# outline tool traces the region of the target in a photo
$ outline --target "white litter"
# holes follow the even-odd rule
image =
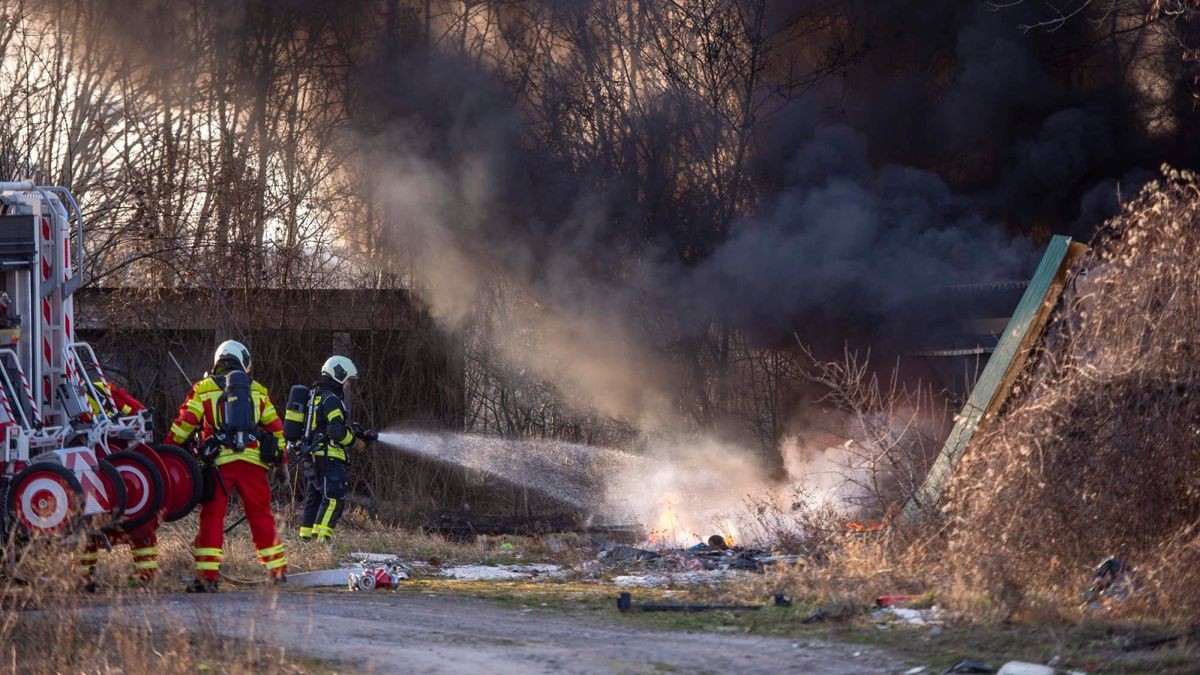
[[[743,572],[735,570],[702,570],[665,574],[625,575],[615,577],[611,580],[616,586],[658,588],[676,585],[701,585],[710,584],[714,585],[745,576]]]
[[[1011,661],[1004,664],[998,672],[998,675],[1055,675],[1056,671],[1055,668],[1046,665],[1015,661]]]
[[[464,565],[450,566],[442,568],[442,575],[453,579],[475,581],[498,580],[522,580],[544,575],[553,575],[561,571],[561,566],[552,564],[521,564],[517,565],[490,566],[486,565]]]
[[[942,614],[938,608],[920,609],[914,609],[894,607],[884,607],[873,612],[874,617],[894,618],[905,624],[917,626],[934,625],[940,623]]]

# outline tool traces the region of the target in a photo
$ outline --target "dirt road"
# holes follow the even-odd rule
[[[292,593],[240,592],[203,596],[166,594],[152,603],[113,609],[102,605],[91,608],[99,620],[139,620],[145,613],[167,611],[173,624],[214,626],[222,634],[242,638],[247,636],[276,643],[297,654],[342,662],[357,670],[381,673],[619,673],[661,671],[763,673],[882,673],[896,667],[895,661],[857,647],[813,641],[795,642],[787,639],[653,630],[633,625],[615,613],[611,616],[538,607],[521,609],[471,598],[406,594]]]

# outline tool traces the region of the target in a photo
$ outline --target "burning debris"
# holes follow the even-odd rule
[[[705,541],[686,547],[662,547],[654,550],[629,546],[618,546],[601,551],[596,560],[586,568],[593,577],[612,575],[612,582],[621,586],[660,587],[679,585],[718,584],[754,573],[761,573],[767,565],[782,563],[796,563],[799,556],[776,555],[764,550],[733,545],[724,535],[714,534]]]

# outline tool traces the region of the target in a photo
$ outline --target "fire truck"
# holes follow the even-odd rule
[[[68,541],[90,536],[114,539],[141,534],[189,514],[199,500],[202,487],[199,464],[187,451],[171,446],[155,446],[149,410],[123,416],[111,395],[112,390],[92,346],[75,339],[73,296],[82,284],[85,254],[83,217],[75,200],[66,188],[39,186],[30,181],[0,182],[0,465],[0,526],[5,542],[19,546],[35,538],[58,537]]]

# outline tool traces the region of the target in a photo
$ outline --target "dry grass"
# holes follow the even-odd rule
[[[176,616],[147,602],[155,591],[133,590],[121,582],[94,596],[80,593],[61,545],[38,545],[22,550],[16,567],[17,577],[0,580],[0,646],[0,673],[123,673],[128,672],[193,673],[203,671],[235,673],[275,672],[286,673],[312,672],[315,664],[299,660],[270,645],[221,637],[214,624],[182,625]],[[108,610],[108,606],[129,609],[125,612]]]
[[[336,543],[332,546],[298,540],[297,527],[291,518],[277,517],[277,524],[289,563],[289,573],[299,573],[336,567],[348,552],[359,551],[394,554],[408,560],[436,561],[441,564],[462,563],[505,564],[534,560],[541,561],[578,562],[580,554],[576,551],[552,552],[540,538],[507,536],[480,537],[470,542],[459,542],[437,535],[400,528],[373,517],[360,508],[350,508],[344,516],[337,530]],[[197,530],[198,516],[194,514],[180,521],[164,525],[159,532],[160,585],[166,590],[178,590],[193,574],[192,542]],[[261,583],[267,578],[258,561],[248,527],[243,523],[226,536],[222,573],[228,583]],[[102,552],[97,577],[103,588],[121,587],[131,568],[128,550],[122,546],[107,554]],[[230,525],[242,515],[238,508],[232,508],[225,525]]]
[[[1040,349],[1018,382],[1008,403],[962,461],[948,489],[944,519],[875,536],[820,540],[822,554],[800,569],[773,573],[736,592],[754,595],[780,591],[824,603],[850,597],[861,605],[880,593],[935,593],[939,603],[975,621],[1078,622],[1085,619],[1082,594],[1098,561],[1112,554],[1135,567],[1141,586],[1131,599],[1107,607],[1116,616],[1187,624],[1200,614],[1200,268],[1193,253],[1200,249],[1200,182],[1191,174],[1167,171],[1161,183],[1149,187],[1098,235],[1091,251],[1077,265]]]
[[[1041,351],[1017,385],[1006,409],[963,461],[951,486],[943,570],[961,588],[974,590],[1006,617],[1077,604],[1089,570],[1106,555],[1115,555],[1138,568],[1147,585],[1142,602],[1127,603],[1129,610],[1185,619],[1200,612],[1200,567],[1196,567],[1197,525],[1200,520],[1200,269],[1194,254],[1200,247],[1200,188],[1194,175],[1168,171],[1163,182],[1146,190],[1100,233],[1091,250],[1074,272]]]
[[[311,672],[328,666],[299,659],[272,645],[222,637],[212,624],[180,626],[177,616],[146,601],[159,592],[179,592],[192,574],[192,543],[198,522],[195,514],[181,521],[163,526],[159,533],[161,574],[154,589],[134,589],[125,581],[132,570],[127,547],[118,545],[110,554],[102,551],[97,571],[98,595],[80,594],[67,559],[70,549],[48,543],[24,549],[16,567],[17,577],[28,584],[9,579],[0,581],[0,646],[0,673],[123,672]],[[388,526],[356,509],[346,513],[335,547],[297,541],[294,526],[278,522],[293,573],[333,567],[350,550],[394,553],[408,559],[436,560],[447,563],[466,562],[502,563],[550,559],[551,553],[537,540],[496,537],[465,543]],[[256,557],[248,529],[243,523],[226,539],[225,590],[234,590],[244,582],[259,583],[266,577]],[[98,604],[137,607],[136,621],[124,616],[118,624],[107,619],[109,613],[88,609]],[[225,521],[230,525],[241,513],[235,508]]]

